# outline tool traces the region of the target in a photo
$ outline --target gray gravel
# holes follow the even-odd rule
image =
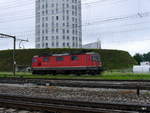
[[[13,109],[9,108],[11,109],[5,108],[0,108],[0,113],[41,113],[43,112],[34,111],[30,112],[32,111],[20,110]]]
[[[7,84],[3,85],[1,83],[0,88],[0,94],[7,94],[23,96],[36,97],[49,98],[58,99],[73,100],[80,101],[99,102],[110,102],[129,103],[137,103],[146,104],[150,104],[150,92],[144,91],[142,91],[140,96],[139,97],[136,95],[136,91],[132,90],[114,90],[110,89],[108,90],[104,89],[100,89],[82,88],[76,88],[58,87],[54,87],[46,86],[48,87],[43,86],[39,86],[25,85],[26,86],[10,85]]]

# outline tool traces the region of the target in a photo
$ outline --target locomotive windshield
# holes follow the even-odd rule
[[[92,57],[92,61],[98,61],[99,63],[100,60],[100,56],[98,55],[93,55]]]

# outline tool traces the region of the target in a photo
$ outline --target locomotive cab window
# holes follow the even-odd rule
[[[33,58],[32,61],[33,63],[37,62],[37,59]]]
[[[56,61],[63,61],[64,59],[64,57],[56,57]]]
[[[50,58],[47,57],[43,58],[44,63],[45,62],[48,62],[50,60],[48,59]]]
[[[100,61],[100,56],[96,55],[93,55],[92,57],[92,61]]]
[[[72,55],[71,60],[74,61],[79,59],[78,56],[73,56]]]

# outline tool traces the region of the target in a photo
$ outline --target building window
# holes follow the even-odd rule
[[[48,36],[47,37],[46,35],[45,40],[48,40]]]
[[[73,41],[73,47],[75,47],[75,43]]]
[[[59,27],[59,25],[60,24],[56,23],[56,27]]]
[[[37,44],[36,47],[39,48],[40,48],[40,44]]]
[[[60,17],[56,16],[56,20],[59,20],[59,18]]]
[[[63,34],[63,40],[65,40],[65,36]]]
[[[52,2],[51,7],[54,7],[54,4]]]
[[[48,17],[46,17],[46,21],[48,21]]]
[[[44,3],[42,6],[43,10],[44,8]]]
[[[42,15],[44,15],[44,11],[42,11]]]
[[[46,10],[46,14],[48,14],[48,10]]]
[[[54,42],[52,42],[52,47],[54,47]]]
[[[57,7],[56,12],[57,14],[59,12]]]
[[[48,29],[45,30],[46,34],[48,33]]]
[[[67,16],[67,20],[69,20],[69,16]]]
[[[56,33],[60,32],[58,31],[60,30],[56,29]]]
[[[63,34],[65,34],[65,29],[62,30]]]
[[[46,27],[48,27],[48,23],[46,23]]]
[[[43,35],[44,34],[44,30],[42,30]]]
[[[71,37],[67,36],[67,40],[71,39],[69,38]]]
[[[51,14],[54,14],[54,10],[50,11],[53,13]]]
[[[43,35],[42,40],[44,40],[44,36]]]
[[[44,43],[43,42],[42,47],[44,47]]]
[[[56,40],[59,40],[59,36],[56,36]]]
[[[54,40],[54,36],[52,36],[52,40]]]
[[[48,8],[48,3],[46,3],[46,8]]]
[[[54,33],[54,29],[52,29],[52,33]]]
[[[67,27],[69,27],[69,23],[67,21]]]
[[[70,45],[71,44],[67,43],[67,47],[70,47]]]
[[[59,47],[59,42],[56,42],[56,46]]]
[[[65,47],[65,43],[63,43],[63,47]]]
[[[69,14],[69,10],[67,10],[66,13]]]

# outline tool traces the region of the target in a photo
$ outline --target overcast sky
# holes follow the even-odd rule
[[[82,21],[83,27],[83,44],[96,41],[99,39],[102,43],[102,47],[105,49],[114,49],[125,50],[131,53],[132,55],[136,53],[142,53],[149,52],[150,50],[150,0],[82,0],[82,17],[83,23]],[[6,33],[10,34],[15,35],[19,38],[24,39],[29,39],[30,43],[23,43],[26,48],[35,48],[34,38],[35,39],[34,33],[35,29],[35,0],[10,0],[8,1],[4,0],[0,0],[0,33]],[[0,49],[12,49],[12,40],[0,39]],[[17,48],[19,45],[17,43]]]

